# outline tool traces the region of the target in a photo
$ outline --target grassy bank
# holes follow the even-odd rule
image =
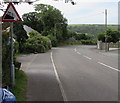
[[[27,87],[27,77],[25,73],[21,70],[16,70],[15,73],[16,77],[15,75],[15,86],[13,90],[12,91],[15,96],[18,102],[19,101],[25,101],[25,95]]]

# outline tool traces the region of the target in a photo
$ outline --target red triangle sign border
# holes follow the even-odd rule
[[[15,22],[22,21],[20,17],[13,4],[11,3],[13,2],[10,2],[3,16],[2,17],[2,22]],[[11,5],[13,9],[19,19],[17,20],[4,19],[8,10],[10,7]]]

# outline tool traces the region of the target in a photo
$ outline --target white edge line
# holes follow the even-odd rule
[[[120,72],[120,70],[116,69],[117,68],[112,67],[100,62],[98,62],[98,63],[111,69],[116,71]]]
[[[65,102],[66,100],[67,102],[67,96],[66,98],[65,91],[64,90],[61,82],[56,69],[53,58],[53,53],[51,51],[51,59],[54,70],[56,78],[58,82],[62,95],[62,96]]]
[[[87,56],[83,55],[84,57],[90,60],[93,59]]]

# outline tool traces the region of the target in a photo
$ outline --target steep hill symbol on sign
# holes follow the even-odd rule
[[[14,6],[12,3],[9,3],[9,4],[2,18],[2,21],[5,22],[13,22],[22,21]]]

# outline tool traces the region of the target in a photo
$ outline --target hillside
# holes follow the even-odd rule
[[[74,25],[68,25],[68,30],[74,31],[80,33],[87,33],[94,36],[95,37],[100,33],[104,33],[105,31],[105,25],[99,24],[76,24]],[[118,26],[116,25],[108,25],[107,28],[110,29],[117,30],[118,28]]]

